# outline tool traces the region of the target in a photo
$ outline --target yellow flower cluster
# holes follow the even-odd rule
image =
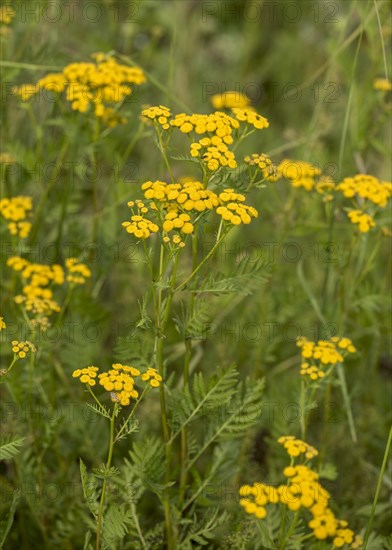
[[[276,181],[278,176],[277,171],[277,167],[274,166],[269,156],[265,154],[258,154],[254,153],[254,154],[245,157],[244,160],[249,166],[254,166],[258,167],[261,171],[264,178],[271,181]]]
[[[329,340],[319,340],[317,343],[310,341],[303,337],[298,339],[297,344],[301,349],[301,355],[303,360],[300,369],[300,374],[308,377],[314,381],[327,375],[326,368],[333,366],[344,361],[344,356],[348,353],[355,353],[356,349],[349,338],[344,338],[334,337]]]
[[[6,329],[6,324],[3,317],[0,317],[0,332],[5,329]]]
[[[95,366],[91,366],[81,369],[76,370],[71,374],[75,378],[79,378],[79,381],[90,386],[95,386],[98,378],[98,382],[106,391],[110,392],[112,401],[118,403],[122,406],[128,406],[132,399],[138,399],[139,393],[135,388],[135,378],[139,377],[141,373],[138,369],[132,366],[124,365],[116,362],[109,371],[98,374],[99,369]],[[144,381],[149,381],[150,387],[159,387],[162,377],[157,373],[156,369],[150,368],[140,377]]]
[[[28,196],[17,196],[10,198],[5,198],[0,200],[0,215],[6,220],[10,220],[8,224],[8,228],[11,234],[19,236],[21,238],[27,238],[31,228],[31,223],[26,220],[32,209],[32,199]]]
[[[322,175],[317,182],[315,186],[315,190],[320,194],[323,195],[323,201],[326,202],[333,200],[333,193],[336,188],[334,180],[330,176],[326,175]]]
[[[358,174],[354,176],[346,178],[336,186],[336,190],[341,192],[347,198],[354,199],[358,207],[354,210],[348,212],[348,217],[353,224],[358,226],[358,230],[364,233],[368,232],[371,228],[376,226],[373,216],[364,210],[368,207],[373,208],[373,205],[383,208],[387,206],[388,201],[392,195],[392,182],[382,181],[373,176],[364,174]]]
[[[14,89],[14,93],[20,96],[24,102],[42,89],[51,90],[60,93],[65,91],[66,98],[71,104],[71,109],[84,113],[92,109],[95,116],[103,120],[106,125],[112,127],[127,120],[119,116],[113,107],[119,104],[133,92],[133,85],[137,86],[143,84],[146,79],[142,69],[119,64],[114,58],[101,53],[93,54],[94,62],[78,62],[67,65],[62,72],[49,74],[38,81],[36,85],[23,85]]]
[[[87,278],[91,276],[91,271],[86,265],[81,263],[76,258],[70,258],[66,260],[67,275],[65,276],[63,267],[57,264],[47,265],[31,262],[18,256],[12,256],[7,261],[7,265],[11,267],[15,272],[20,272],[23,282],[22,294],[14,297],[17,304],[22,304],[27,311],[39,316],[46,316],[61,310],[60,306],[53,298],[53,292],[49,285],[54,285],[61,286],[66,280],[71,284],[83,284]],[[43,323],[43,325],[47,325],[44,319],[40,319]]]
[[[313,190],[316,184],[316,177],[321,174],[321,170],[317,167],[308,162],[288,159],[284,159],[277,167],[278,176],[290,180],[292,186],[297,188],[299,187],[303,187],[308,191]]]
[[[227,189],[219,194],[219,198],[221,205],[216,209],[216,213],[220,215],[222,219],[231,223],[234,225],[239,225],[242,223],[247,224],[251,223],[251,217],[258,218],[258,212],[254,207],[243,204],[245,200],[245,196],[234,191],[234,189]]]
[[[239,92],[233,91],[229,91],[218,94],[216,94],[211,97],[211,103],[214,108],[218,110],[223,108],[230,109],[236,108],[244,109],[250,106],[250,102],[249,98],[245,95]]]
[[[365,233],[369,231],[369,230],[376,225],[373,217],[361,210],[353,210],[348,212],[348,216],[352,224],[357,224],[359,231]]]
[[[148,368],[146,372],[147,373],[142,374],[141,379],[144,381],[149,381],[149,384],[153,387],[159,387],[161,382],[162,382],[162,378],[158,373],[156,369],[152,368]]]
[[[256,483],[252,485],[243,485],[240,489],[240,504],[244,509],[246,513],[253,515],[259,519],[265,518],[267,514],[266,505],[283,503],[291,512],[301,511],[311,514],[311,518],[308,522],[308,527],[312,530],[314,538],[321,540],[332,538],[333,547],[340,548],[347,544],[353,549],[359,548],[362,543],[361,537],[355,535],[353,531],[349,529],[346,521],[337,519],[329,506],[330,494],[319,482],[319,475],[309,467],[303,464],[293,465],[284,468],[283,474],[287,479],[286,483],[275,487],[260,483]],[[280,442],[297,441],[299,446],[309,450],[312,458],[318,454],[317,450],[306,443],[287,436],[277,440]]]
[[[232,133],[234,129],[239,129],[239,122],[232,117],[222,112],[216,111],[215,113],[209,114],[194,114],[188,115],[184,113],[178,114],[170,121],[170,125],[178,128],[183,133],[187,134],[193,131],[198,135],[205,134],[215,135],[216,136],[222,138],[223,142],[227,144],[233,143]]]
[[[297,457],[303,453],[307,459],[312,459],[318,455],[318,451],[307,443],[303,441],[292,436],[282,436],[278,439],[278,443],[282,444],[286,450],[289,456],[293,457]]]
[[[251,108],[231,108],[235,118],[221,111],[217,111],[211,114],[194,114],[188,115],[184,113],[177,114],[172,119],[170,109],[162,105],[147,108],[142,111],[142,117],[156,121],[165,130],[172,128],[178,128],[182,133],[187,134],[193,133],[199,136],[204,136],[199,139],[193,139],[190,148],[191,157],[199,158],[212,173],[221,167],[236,168],[237,164],[234,153],[230,151],[228,146],[234,143],[233,132],[240,127],[240,122],[250,124],[259,129],[268,127],[268,121]]]
[[[383,91],[387,92],[392,90],[392,82],[386,78],[378,78],[374,80],[373,84],[373,88],[376,90]]]
[[[29,352],[34,353],[36,352],[36,348],[34,344],[28,340],[24,341],[13,340],[11,343],[13,353],[20,358],[25,358],[26,356]]]
[[[232,189],[226,189],[218,195],[214,192],[205,188],[203,183],[189,179],[179,183],[173,183],[169,184],[158,180],[154,182],[150,181],[146,182],[141,186],[145,198],[151,202],[147,208],[143,201],[131,201],[127,204],[132,208],[136,205],[138,214],[133,213],[130,221],[122,224],[128,232],[140,238],[148,238],[152,232],[159,231],[159,225],[147,219],[142,215],[152,210],[157,211],[158,221],[162,224],[163,242],[170,243],[170,238],[167,234],[174,231],[178,232],[172,237],[172,242],[181,247],[185,246],[180,237],[194,232],[194,224],[202,212],[213,210],[226,221],[234,225],[249,224],[252,218],[256,218],[258,214],[257,210],[251,206],[244,204],[245,196],[236,192]],[[194,213],[195,219],[190,216]]]
[[[145,239],[149,237],[151,233],[155,233],[159,231],[159,227],[155,223],[144,217],[144,216],[149,210],[141,200],[134,201],[129,201],[128,206],[133,210],[130,222],[128,221],[121,223],[128,233],[135,235],[135,237]],[[137,209],[136,214],[133,209],[134,209],[135,205]]]
[[[169,119],[171,117],[171,113],[170,109],[162,105],[157,106],[149,108],[142,110],[142,116],[149,119],[156,121],[161,125],[164,130],[168,130],[170,128]]]
[[[191,157],[200,157],[210,171],[215,171],[220,167],[237,168],[237,163],[235,159],[234,153],[229,150],[227,145],[222,142],[222,138],[215,136],[211,138],[207,137],[203,138],[198,142],[191,144]]]
[[[367,200],[379,207],[385,207],[389,199],[392,195],[392,182],[381,181],[377,178],[373,176],[364,174],[358,174],[353,177],[348,177],[336,186],[336,190],[341,192],[346,198],[359,198]]]
[[[16,13],[14,9],[10,6],[9,5],[5,5],[5,6],[0,7],[0,23],[3,23],[7,25],[11,23],[12,19],[15,17]]]
[[[268,120],[264,117],[258,114],[255,110],[251,109],[234,108],[231,110],[239,122],[245,122],[251,125],[256,129],[261,129],[268,128],[269,124]]]
[[[225,113],[218,111],[212,114],[197,114],[187,115],[183,113],[177,115],[170,121],[170,125],[178,128],[183,133],[188,134],[193,131],[198,135],[204,135],[206,136],[191,144],[191,156],[196,157],[200,157],[206,164],[208,169],[212,171],[216,170],[221,166],[226,166],[230,168],[236,168],[237,164],[233,153],[229,150],[228,145],[232,144],[234,140],[232,135],[234,130],[239,128],[239,122],[235,119]]]
[[[78,259],[74,258],[68,258],[66,261],[66,267],[68,271],[66,278],[67,281],[75,285],[79,284],[80,285],[85,283],[87,278],[91,278],[91,271],[85,264],[81,263]]]
[[[48,315],[60,311],[60,307],[57,302],[53,299],[53,291],[47,287],[51,284],[60,285],[64,284],[64,272],[62,266],[55,264],[51,266],[31,262],[18,256],[14,256],[7,259],[7,265],[11,267],[14,271],[20,272],[24,283],[22,294],[15,297],[15,302],[19,304],[23,304],[26,310],[36,314],[43,314]]]
[[[98,368],[94,366],[88,366],[88,367],[81,369],[77,369],[73,371],[72,376],[75,378],[79,378],[80,382],[84,384],[88,384],[90,386],[95,386],[96,382],[95,378],[97,377]]]
[[[123,406],[129,405],[131,398],[137,399],[139,395],[138,391],[134,387],[135,382],[134,378],[140,375],[140,371],[133,367],[120,364],[113,364],[112,369],[105,373],[98,374],[99,380],[99,384],[103,386],[105,390],[111,392],[111,398],[113,402],[116,402]]]

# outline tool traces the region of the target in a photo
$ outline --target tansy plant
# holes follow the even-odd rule
[[[314,406],[314,399],[317,391],[328,379],[328,384],[331,384],[331,379],[338,378],[342,391],[345,400],[346,410],[351,431],[354,441],[356,438],[354,424],[350,407],[347,396],[347,392],[345,378],[342,368],[345,358],[357,351],[351,340],[346,337],[333,337],[328,340],[320,340],[316,342],[310,341],[304,337],[298,338],[297,345],[301,351],[301,363],[300,367],[301,383],[301,436],[305,438],[310,415],[310,411]]]
[[[29,261],[19,256],[10,256],[7,261],[7,265],[18,274],[22,289],[20,293],[14,296],[14,302],[21,307],[25,319],[34,326],[40,325],[45,330],[49,325],[49,317],[57,313],[63,314],[70,301],[75,288],[84,284],[91,276],[91,272],[87,265],[76,258],[68,258],[65,262],[65,269],[59,264],[48,265]],[[61,306],[54,297],[54,287],[67,285],[67,293]]]
[[[100,373],[98,367],[92,366],[75,370],[72,375],[84,385],[93,398],[95,403],[89,406],[94,412],[108,420],[110,425],[109,449],[106,463],[96,472],[96,476],[103,479],[99,504],[91,498],[87,499],[90,511],[96,520],[96,549],[101,548],[101,539],[103,523],[103,516],[108,478],[114,475],[116,471],[112,466],[113,453],[115,444],[137,430],[137,424],[132,420],[137,408],[150,388],[158,388],[162,382],[162,378],[154,368],[148,368],[146,372],[142,374],[138,369],[131,366],[115,363],[110,370]],[[105,405],[92,389],[98,385],[109,393],[112,404],[112,408]],[[81,459],[81,472],[83,487],[86,495],[87,485],[87,471]],[[120,419],[121,410],[130,407],[130,411],[126,410],[125,416]],[[143,388],[138,390],[136,384],[142,384]]]
[[[72,110],[82,113],[91,114],[102,121],[105,126],[113,127],[128,120],[119,114],[119,110],[125,98],[132,94],[135,86],[139,86],[144,83],[146,79],[142,69],[121,64],[112,56],[101,53],[92,54],[94,61],[88,62],[77,62],[69,64],[60,72],[47,74],[35,84],[24,84],[14,89],[14,93],[26,102],[42,91],[55,93],[57,96],[64,95]]]
[[[31,227],[31,222],[29,220],[33,206],[32,203],[32,198],[28,196],[17,196],[9,198],[4,198],[0,200],[0,215],[7,223],[8,230],[11,235],[24,239],[28,237]]]
[[[354,533],[348,526],[348,521],[336,518],[330,503],[331,495],[321,483],[320,479],[324,475],[319,473],[313,464],[318,455],[318,451],[303,440],[298,439],[293,436],[282,436],[277,440],[284,448],[290,459],[289,465],[284,468],[283,475],[285,479],[283,483],[273,485],[257,482],[252,485],[247,484],[240,487],[240,504],[248,515],[254,516],[259,524],[259,542],[265,544],[264,548],[274,548],[283,550],[297,544],[299,548],[304,543],[306,548],[316,548],[328,550],[334,548],[356,549],[362,547],[362,538]],[[302,529],[305,524],[307,528],[307,533]],[[325,541],[325,545],[321,545],[320,541]]]
[[[247,195],[246,188],[252,189],[251,181],[238,181],[239,158],[236,153],[238,147],[249,135],[269,127],[268,120],[250,108],[232,107],[229,114],[220,110],[210,114],[175,114],[165,105],[145,108],[142,113],[144,120],[155,128],[157,146],[162,156],[166,172],[165,179],[152,179],[141,184],[139,194],[129,198],[130,217],[121,225],[140,245],[144,252],[151,279],[151,289],[143,303],[145,317],[139,324],[141,328],[152,326],[154,335],[153,358],[155,370],[164,381],[169,375],[165,354],[168,326],[173,316],[172,305],[177,296],[181,296],[186,306],[184,318],[175,321],[182,338],[185,352],[182,374],[176,383],[181,392],[177,394],[164,383],[159,386],[163,441],[165,445],[164,476],[164,488],[159,495],[162,500],[165,519],[167,548],[173,548],[186,543],[188,532],[180,533],[182,519],[173,514],[173,498],[182,515],[196,505],[199,492],[189,491],[189,480],[194,470],[197,458],[215,443],[215,436],[202,447],[202,451],[191,459],[189,453],[189,424],[200,417],[202,403],[223,403],[236,399],[234,389],[236,372],[233,367],[214,375],[209,390],[201,374],[191,376],[190,367],[193,351],[196,325],[201,326],[202,292],[226,292],[236,287],[240,293],[245,285],[258,284],[262,279],[260,262],[240,268],[238,275],[223,282],[220,273],[209,277],[200,275],[202,269],[209,263],[217,249],[234,227],[248,225],[258,217],[258,212]],[[199,173],[198,177],[188,178],[178,175],[173,162],[178,147],[172,140],[176,134],[182,138],[180,144],[186,155],[185,159],[194,164]],[[198,239],[207,226],[214,228],[215,238],[210,250],[202,258]],[[252,410],[262,391],[262,381],[257,381],[242,404]],[[237,434],[256,421],[252,412],[238,429]],[[149,307],[152,302],[153,320],[149,320]],[[186,275],[183,270],[189,265],[188,249],[191,268]],[[170,486],[178,483],[178,490],[175,494]],[[155,248],[159,261],[155,263]],[[230,429],[229,424],[220,430]]]

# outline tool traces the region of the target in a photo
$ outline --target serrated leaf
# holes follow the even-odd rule
[[[22,437],[18,437],[13,439],[11,438],[0,440],[0,460],[4,460],[13,458],[15,456],[20,453],[20,448],[23,444],[26,438]]]
[[[258,287],[267,280],[266,274],[267,266],[262,260],[253,261],[249,258],[245,258],[236,266],[235,275],[228,276],[222,273],[212,274],[204,278],[197,278],[184,288],[187,292],[201,293],[228,294],[232,293],[249,295],[252,294],[253,290]]]
[[[113,504],[108,509],[104,515],[103,526],[103,540],[108,544],[109,548],[113,548],[117,547],[117,543],[121,541],[127,533],[127,527],[130,521],[129,513],[125,505],[118,506]]]
[[[80,471],[82,486],[83,494],[86,500],[87,505],[89,510],[96,519],[98,513],[97,490],[96,484],[90,479],[88,474],[87,469],[82,459],[80,457]]]
[[[174,432],[170,441],[174,440],[188,424],[203,414],[216,408],[221,407],[228,402],[236,390],[238,372],[233,365],[227,369],[218,369],[217,374],[210,379],[206,385],[203,373],[196,373],[193,378],[193,383],[191,387],[185,387],[172,407],[174,414],[173,420],[180,426]]]
[[[108,409],[102,405],[97,403],[86,403],[86,406],[92,410],[97,414],[103,417],[110,419],[111,417],[110,413]]]

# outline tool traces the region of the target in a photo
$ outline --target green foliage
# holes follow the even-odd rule
[[[22,447],[24,443],[25,439],[24,437],[20,438],[21,437],[14,438],[10,437],[0,440],[0,460],[10,459],[17,455],[20,451],[20,447]]]
[[[5,515],[0,521],[0,547],[3,548],[5,541],[13,523],[14,517],[15,512],[19,503],[21,495],[21,490],[14,490],[13,497],[11,505],[8,511]]]
[[[373,79],[391,74],[389,2],[290,2],[169,2],[164,10],[153,2],[96,2],[97,19],[84,1],[57,9],[49,2],[32,3],[33,13],[25,13],[26,2],[4,1],[0,7],[13,6],[17,14],[9,26],[0,21],[4,94],[1,105],[2,153],[11,153],[13,161],[0,161],[1,198],[27,194],[33,198],[33,229],[28,240],[8,234],[7,220],[1,218],[1,313],[8,327],[1,335],[1,369],[12,362],[11,341],[29,339],[37,345],[36,355],[17,361],[6,375],[2,370],[0,389],[1,430],[9,436],[0,441],[0,480],[5,497],[0,505],[0,546],[9,549],[95,548],[100,496],[106,481],[101,548],[117,550],[162,550],[167,548],[167,515],[171,516],[175,545],[181,549],[275,550],[288,533],[289,523],[282,525],[279,507],[271,507],[265,520],[254,520],[239,505],[239,485],[277,478],[282,466],[282,454],[275,445],[278,435],[301,433],[300,417],[289,417],[290,409],[309,416],[306,439],[321,451],[320,477],[336,484],[335,512],[363,537],[370,516],[390,423],[391,365],[390,334],[390,233],[387,209],[377,215],[377,227],[366,235],[357,233],[346,217],[353,204],[337,195],[332,201],[320,193],[292,187],[286,179],[268,183],[258,176],[250,186],[244,155],[267,152],[275,164],[286,158],[309,160],[338,181],[359,172],[390,179],[390,93],[373,90]],[[253,107],[270,120],[270,128],[248,136],[236,146],[237,169],[209,174],[189,152],[188,135],[174,132],[166,156],[174,178],[194,177],[216,191],[233,186],[260,212],[257,221],[232,228],[224,241],[192,278],[191,273],[211,249],[223,227],[202,211],[195,238],[187,235],[175,283],[190,280],[170,297],[173,265],[178,249],[171,242],[160,259],[161,234],[142,242],[125,232],[120,224],[131,217],[126,201],[142,197],[141,182],[172,179],[153,126],[139,121],[142,106],[165,104],[175,113],[212,112],[211,95],[228,89],[250,93]],[[88,115],[76,112],[55,91],[23,103],[10,92],[13,86],[32,82],[73,62],[86,61],[94,51],[112,52],[123,64],[143,66],[148,81],[115,109],[129,120],[113,128]],[[73,256],[85,261],[93,273],[91,279],[68,294],[64,287],[52,288],[61,308],[46,331],[27,322],[25,309],[14,300],[23,284],[6,263],[13,254],[46,264],[61,263]],[[113,402],[98,384],[95,389],[100,405],[72,375],[73,370],[96,364],[103,371],[116,361],[142,370],[161,367],[165,392],[153,387],[130,420],[128,406],[115,418],[113,460],[107,468]],[[313,384],[305,403],[300,403],[297,335],[316,340],[330,333],[351,337],[358,350],[337,378]],[[386,464],[367,550],[392,549],[387,491],[391,483]],[[283,546],[288,550],[328,550],[331,544],[307,537],[307,523],[298,523]],[[163,412],[169,421],[167,438],[162,428]],[[143,384],[139,378],[135,384],[140,396]],[[351,413],[351,434],[348,430],[347,410]],[[352,442],[352,425],[358,441]]]

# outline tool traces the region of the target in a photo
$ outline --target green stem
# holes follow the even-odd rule
[[[370,517],[367,526],[363,544],[363,550],[366,550],[368,542],[369,537],[371,532],[375,513],[381,487],[384,473],[386,468],[388,457],[390,451],[392,439],[392,426],[391,426],[384,454],[383,460],[380,471],[377,485],[373,503]]]
[[[110,420],[110,439],[108,456],[106,465],[105,470],[105,476],[103,482],[102,490],[99,507],[97,523],[96,544],[96,550],[100,550],[101,546],[101,534],[103,518],[103,510],[105,501],[108,475],[111,465],[112,458],[114,445],[114,427],[115,419],[117,412],[117,406],[116,403],[113,409],[113,413]]]
[[[56,182],[55,174],[62,163],[69,147],[69,141],[65,139],[54,166],[49,177],[48,183],[41,197],[36,210],[34,222],[30,234],[28,243],[31,245],[35,242],[40,225],[43,218],[43,212],[50,192],[53,188]]]
[[[124,423],[122,427],[118,432],[115,438],[115,442],[119,440],[124,430],[128,424],[130,420],[134,414],[139,404],[148,390],[150,386],[147,384],[142,393],[136,402],[131,412]]]
[[[280,550],[284,550],[286,547],[286,543],[289,539],[295,528],[298,522],[299,516],[299,510],[296,511],[295,516],[291,525],[288,531],[286,536],[282,542],[282,543],[280,546]]]
[[[159,373],[163,379],[164,373],[163,348],[164,338],[164,333],[170,313],[173,296],[175,291],[174,287],[176,278],[179,256],[179,251],[175,257],[172,274],[169,293],[165,306],[165,309],[161,318],[162,298],[162,288],[158,288],[158,297],[156,301],[157,306],[155,311],[156,323],[155,349],[156,359],[156,366]],[[170,433],[167,414],[165,391],[165,383],[160,384],[160,400],[162,427],[163,435],[165,443],[165,481],[167,485],[170,482],[172,446],[170,440]],[[165,519],[167,540],[167,546],[169,550],[175,547],[171,516],[168,488],[165,488],[163,495],[163,503]],[[160,254],[158,283],[162,282],[164,267],[164,248],[161,243],[160,250]]]
[[[357,437],[355,425],[351,407],[350,399],[348,393],[345,375],[342,365],[338,363],[337,368],[338,375],[341,385],[342,392],[345,405],[347,417],[349,425],[352,440],[355,444],[357,441]]]
[[[200,269],[208,260],[212,255],[220,244],[223,241],[227,234],[227,232],[224,232],[219,238],[219,231],[217,240],[215,244],[206,256],[200,263],[184,281],[179,285],[175,288],[175,292],[179,290],[185,286],[196,274]]]
[[[181,433],[181,450],[180,473],[179,502],[182,506],[184,499],[187,480],[187,473],[188,471],[186,467],[187,451],[187,429],[185,426]],[[192,354],[192,340],[185,334],[185,345],[186,349],[184,361],[183,378],[183,387],[187,388],[189,384],[189,367]],[[197,256],[198,236],[197,232],[193,235],[192,244],[192,254],[193,262],[192,266],[194,271],[196,269],[198,260]],[[192,318],[194,313],[195,298],[195,294],[191,293],[188,318]]]
[[[171,179],[172,183],[174,183],[174,178],[167,155],[165,146],[164,145],[162,139],[162,134],[156,123],[156,125],[158,139],[160,150],[169,174]]]

